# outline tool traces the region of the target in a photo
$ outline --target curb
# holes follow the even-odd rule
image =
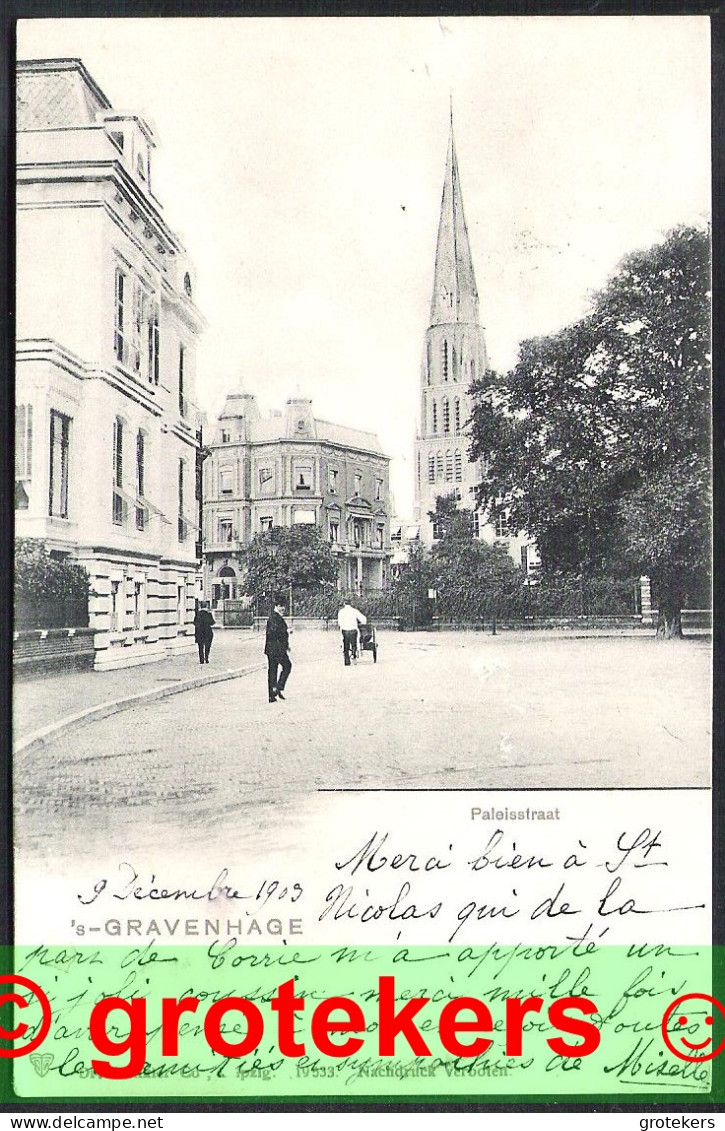
[[[27,752],[89,721],[102,719],[138,705],[163,699],[183,692],[245,676],[265,669],[265,662],[258,662],[246,666],[176,682],[166,687],[156,688],[121,699],[98,704],[46,726],[20,739],[12,748],[15,755]]]

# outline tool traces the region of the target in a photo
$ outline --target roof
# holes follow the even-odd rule
[[[430,324],[435,325],[456,322],[479,322],[478,295],[467,227],[464,213],[453,131],[453,123],[451,118],[450,131],[437,241],[433,292],[431,301]]]
[[[79,127],[95,124],[99,113],[111,108],[111,103],[95,82],[80,59],[42,59],[17,61],[17,130],[22,131]]]

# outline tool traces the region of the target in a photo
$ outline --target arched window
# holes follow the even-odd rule
[[[438,418],[437,403],[434,399],[432,402],[432,430],[433,434],[436,434],[438,430]]]
[[[456,450],[454,454],[455,477],[455,481],[458,482],[462,481],[462,459],[460,450]]]
[[[460,399],[456,396],[454,403],[454,431],[459,434],[461,426]]]
[[[458,378],[458,374],[457,355],[456,349],[454,344],[452,347],[452,378],[455,382]]]
[[[443,454],[439,451],[436,456],[436,460],[437,478],[442,481],[444,477],[444,469]]]
[[[453,453],[449,450],[447,450],[445,458],[445,478],[447,482],[451,482],[453,479]]]
[[[431,384],[431,377],[432,359],[431,344],[428,340],[426,350],[426,383],[429,387]]]
[[[447,340],[444,340],[442,349],[443,367],[443,380],[448,382],[449,368],[449,353]]]
[[[430,453],[428,459],[428,483],[434,483],[436,478],[436,470],[435,457],[433,453]]]
[[[443,430],[446,435],[450,432],[450,407],[448,398],[444,398],[442,407],[443,415]]]

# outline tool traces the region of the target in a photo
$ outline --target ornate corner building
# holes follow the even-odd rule
[[[206,457],[203,468],[203,548],[205,568],[205,595],[214,602],[244,596],[244,574],[240,552],[256,534],[274,526],[316,525],[330,542],[338,563],[338,589],[360,593],[385,587],[389,579],[390,541],[389,461],[374,434],[315,418],[310,400],[300,397],[288,399],[285,410],[263,418],[254,395],[240,391],[230,393],[210,437],[204,436]]]
[[[421,372],[419,421],[414,450],[415,537],[428,546],[434,543],[438,535],[429,516],[439,496],[455,493],[458,500],[474,512],[474,533],[487,542],[505,541],[512,557],[527,570],[536,551],[525,536],[510,536],[504,514],[492,523],[476,508],[474,490],[481,477],[481,465],[468,459],[468,422],[472,412],[471,384],[483,375],[488,365],[484,329],[480,322],[479,300],[460,183],[452,120],[451,121],[437,240],[429,325],[426,331]]]
[[[193,616],[197,569],[195,343],[204,323],[194,303],[194,270],[152,191],[153,130],[141,117],[116,113],[79,59],[20,61],[17,70],[17,208],[16,535],[43,540],[55,556],[74,558],[86,567],[91,577],[90,625],[95,631],[96,667],[109,669],[140,663],[193,647]]]

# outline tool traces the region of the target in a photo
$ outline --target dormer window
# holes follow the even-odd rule
[[[230,431],[226,429],[221,429],[221,443],[227,443],[231,442],[231,435]]]
[[[138,153],[136,160],[136,171],[138,176],[144,181],[146,181],[146,172],[144,156],[142,153]]]
[[[187,271],[184,276],[183,284],[185,293],[190,299],[192,296],[192,287],[190,275]]]

